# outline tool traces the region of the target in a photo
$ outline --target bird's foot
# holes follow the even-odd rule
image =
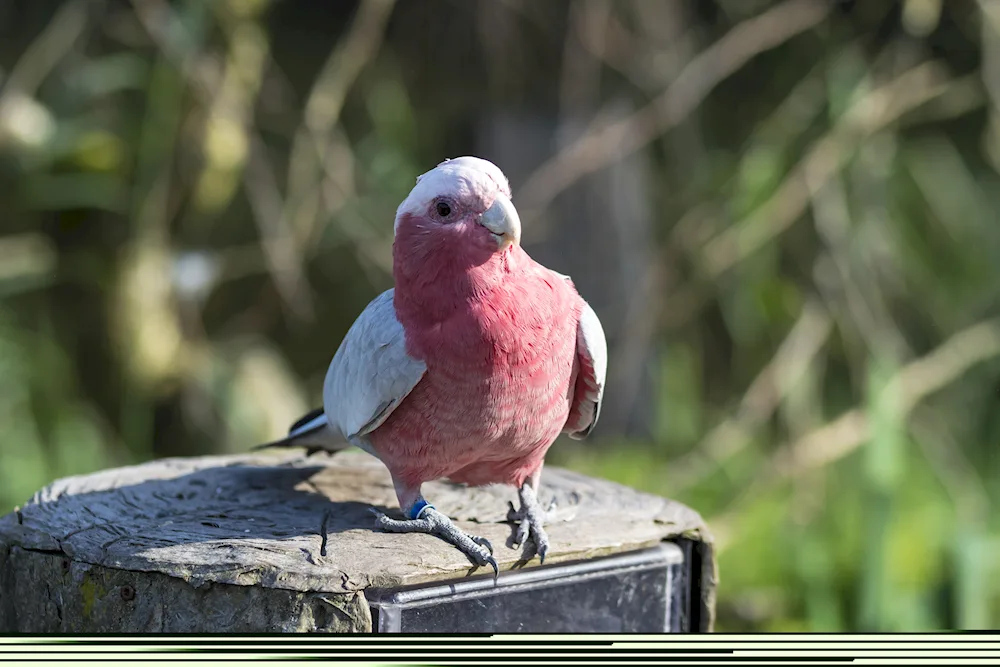
[[[376,524],[382,531],[399,533],[418,532],[434,535],[453,545],[466,555],[472,562],[479,566],[490,565],[493,569],[495,582],[499,572],[497,563],[493,555],[493,548],[490,542],[485,538],[473,535],[468,535],[459,530],[447,516],[428,505],[419,513],[418,518],[405,520],[395,520],[372,508],[372,512],[377,516]]]
[[[515,509],[513,503],[509,503],[509,508],[507,520],[513,522],[520,522],[513,540],[513,546],[517,549],[529,536],[533,542],[539,559],[543,565],[549,546],[548,537],[543,527],[546,514],[552,514],[556,504],[554,498],[547,510],[543,512],[539,504],[535,493],[530,485],[526,484],[519,489],[521,505],[521,510]]]

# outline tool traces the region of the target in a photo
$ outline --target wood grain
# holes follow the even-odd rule
[[[363,591],[486,574],[445,542],[429,535],[376,533],[371,506],[399,517],[390,477],[380,462],[358,451],[315,456],[261,454],[169,459],[58,480],[38,492],[19,512],[0,517],[0,631],[200,631],[368,631],[371,625]],[[555,497],[557,514],[547,526],[551,544],[546,563],[573,561],[642,548],[666,539],[686,537],[697,542],[703,569],[703,626],[710,626],[714,607],[715,568],[709,534],[698,513],[676,502],[554,467],[545,469],[540,497],[544,507]],[[514,526],[505,521],[508,501],[516,501],[515,489],[504,487],[470,488],[443,482],[425,484],[424,495],[462,529],[491,539],[501,570],[538,565],[529,552],[509,548]],[[326,556],[320,554],[323,517],[327,516]]]

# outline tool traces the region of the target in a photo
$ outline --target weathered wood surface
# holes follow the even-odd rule
[[[363,591],[487,573],[488,568],[476,568],[459,552],[435,537],[419,534],[390,534],[373,531],[372,505],[394,516],[398,511],[389,474],[379,462],[363,453],[343,452],[333,456],[244,455],[163,460],[59,480],[39,491],[19,512],[0,517],[0,631],[367,631],[372,626]],[[700,542],[704,581],[703,626],[711,627],[715,574],[708,532],[697,513],[677,503],[561,469],[546,468],[540,498],[544,506],[555,497],[558,515],[547,526],[551,544],[546,563],[584,559],[646,547],[665,539],[684,536]],[[425,485],[425,496],[466,531],[489,538],[502,571],[537,564],[529,552],[509,548],[514,525],[506,522],[507,501],[517,501],[514,489],[501,486],[472,489],[442,481]],[[328,538],[323,556],[323,520]]]

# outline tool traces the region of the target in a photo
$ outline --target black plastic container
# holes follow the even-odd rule
[[[369,591],[375,633],[439,632],[460,633],[628,633],[694,632],[699,625],[692,622],[692,601],[697,599],[688,545],[664,542],[654,548],[580,562],[503,572],[495,586],[492,577],[459,580],[393,590]]]

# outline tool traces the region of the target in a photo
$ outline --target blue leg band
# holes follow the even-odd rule
[[[426,509],[434,509],[433,505],[429,504],[425,499],[419,498],[411,508],[408,514],[410,519],[418,519]]]

